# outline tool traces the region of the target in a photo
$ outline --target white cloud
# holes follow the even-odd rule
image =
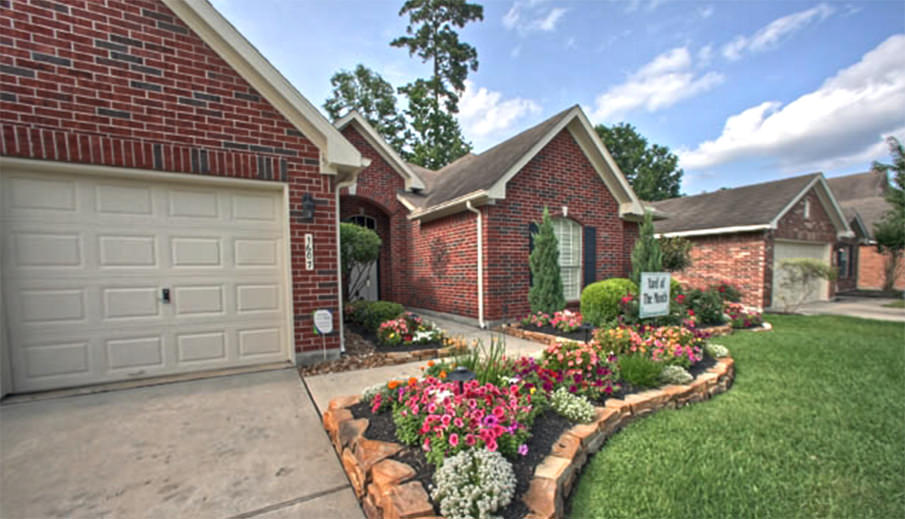
[[[595,120],[610,121],[631,111],[640,108],[653,112],[670,106],[684,99],[692,97],[711,89],[723,81],[723,76],[715,72],[700,74],[692,70],[691,56],[687,47],[679,47],[659,55],[653,60],[628,76],[625,82],[612,87],[595,99],[595,106],[592,115]]]
[[[555,7],[548,10],[542,5],[548,0],[516,0],[502,18],[502,25],[509,30],[516,30],[519,34],[524,35],[534,32],[552,32],[556,30],[557,25],[568,10],[567,8]]]
[[[477,87],[471,80],[465,80],[466,89],[460,97],[458,118],[465,134],[469,138],[475,140],[475,149],[483,149],[486,145],[493,144],[492,138],[500,136],[508,138],[507,132],[521,119],[526,116],[540,114],[541,106],[533,100],[521,98],[503,99],[503,94],[483,87]]]
[[[566,40],[565,45],[566,49],[576,49],[577,47],[577,39],[573,36],[571,36]]]
[[[713,15],[716,9],[711,5],[709,6],[699,7],[697,10],[698,15],[703,19],[707,19]]]
[[[760,29],[754,34],[750,36],[737,36],[722,48],[723,56],[732,61],[740,59],[745,51],[753,53],[763,52],[775,48],[783,40],[812,23],[823,21],[835,12],[835,7],[822,3],[810,9],[794,13],[777,19]]]
[[[905,63],[901,58],[905,53],[905,33],[891,37],[863,56],[860,61],[828,78],[819,88],[784,105],[776,101],[766,101],[727,118],[721,135],[715,139],[701,143],[694,150],[678,150],[682,167],[691,170],[704,170],[743,159],[766,159],[790,171],[837,167],[841,164],[855,163],[873,157],[883,136],[896,132],[902,133],[905,123]]]

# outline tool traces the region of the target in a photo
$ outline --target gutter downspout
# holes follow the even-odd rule
[[[342,290],[343,282],[341,260],[340,227],[340,190],[351,183],[341,183],[337,182],[335,189],[335,231],[336,249],[337,271],[338,303],[338,314],[340,341],[340,352],[345,354],[344,325],[343,319],[344,315],[343,309],[344,305]]]
[[[466,208],[477,215],[476,227],[477,231],[477,267],[478,303],[479,327],[484,330],[486,326],[484,319],[484,299],[483,266],[483,251],[482,214],[480,210],[474,208],[470,200],[466,202]]]

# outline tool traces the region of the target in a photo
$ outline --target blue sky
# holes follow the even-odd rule
[[[478,48],[480,70],[471,74],[458,114],[465,134],[479,152],[569,106],[580,103],[594,123],[630,122],[651,141],[668,146],[679,155],[684,172],[683,190],[688,194],[820,171],[830,176],[867,170],[872,160],[889,161],[883,137],[891,134],[905,141],[905,1],[850,2],[625,0],[621,1],[510,0],[484,2],[484,21],[467,26],[460,37]],[[407,19],[397,16],[401,1],[327,0],[212,0],[214,5],[314,104],[321,106],[330,93],[329,79],[336,71],[364,63],[397,87],[429,73],[429,67],[388,42],[404,32]]]

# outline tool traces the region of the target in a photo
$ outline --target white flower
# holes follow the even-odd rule
[[[453,396],[453,392],[443,389],[445,390],[439,391],[434,395],[435,401],[435,402],[439,403],[443,402],[446,398],[449,398]]]

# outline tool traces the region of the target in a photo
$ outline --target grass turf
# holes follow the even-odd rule
[[[833,316],[770,316],[766,319],[774,325],[774,332],[754,333],[742,332],[713,341],[727,346],[736,361],[737,376],[734,385],[725,395],[678,410],[665,410],[633,424],[614,436],[587,464],[571,500],[569,517],[581,519],[618,517],[635,518],[814,517],[905,518],[905,328],[902,324]]]
[[[896,301],[883,305],[884,307],[895,308],[905,308],[905,300],[898,300],[900,301]]]

